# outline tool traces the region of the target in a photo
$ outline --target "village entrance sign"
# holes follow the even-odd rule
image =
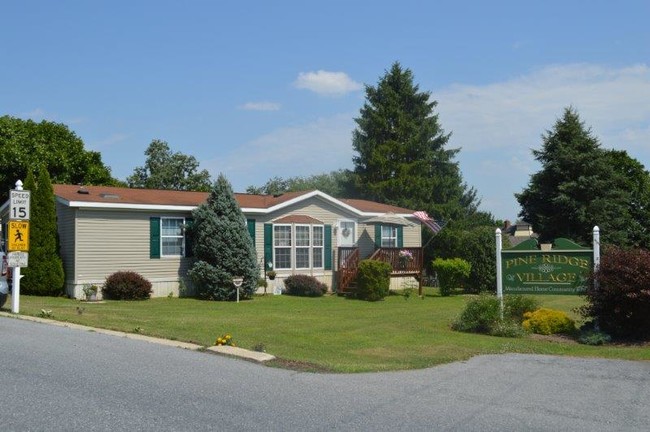
[[[497,246],[497,296],[502,297],[503,293],[512,294],[582,294],[586,289],[588,273],[599,264],[600,257],[599,244],[599,229],[594,227],[594,249],[583,247],[567,239],[559,238],[554,241],[552,248],[539,248],[536,239],[529,239],[512,248],[501,250],[501,233],[498,229],[496,234]]]

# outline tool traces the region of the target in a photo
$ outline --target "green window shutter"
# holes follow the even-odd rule
[[[161,254],[160,246],[161,238],[160,217],[150,217],[150,258],[155,259],[160,258]]]
[[[403,226],[398,226],[397,229],[397,247],[402,248],[403,248]]]
[[[324,270],[332,270],[332,225],[325,225],[324,228]]]
[[[273,224],[264,224],[264,257],[265,265],[267,265],[267,270],[269,270],[267,263],[273,263]]]
[[[192,257],[193,255],[193,239],[191,235],[188,235],[188,228],[192,226],[194,220],[190,218],[186,218],[185,221],[186,228],[185,231],[185,257]]]
[[[376,248],[380,248],[381,246],[381,237],[382,229],[380,224],[376,224],[378,225],[375,225],[375,244]]]
[[[250,235],[253,241],[253,245],[255,245],[256,236],[255,233],[255,219],[247,219],[247,227]]]

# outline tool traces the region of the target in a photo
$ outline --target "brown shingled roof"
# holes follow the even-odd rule
[[[185,206],[197,206],[205,202],[209,194],[208,192],[200,192],[165,190],[144,189],[104,186],[86,186],[58,184],[52,186],[56,196],[69,202],[136,205]],[[277,196],[271,195],[260,195],[235,193],[235,197],[241,208],[258,209],[267,209],[316,191],[301,191],[299,192],[289,192]],[[399,214],[412,214],[412,210],[365,200],[351,199],[338,199],[336,200],[365,213],[384,213],[391,212]]]

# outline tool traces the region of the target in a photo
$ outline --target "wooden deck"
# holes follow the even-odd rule
[[[419,294],[422,295],[423,255],[423,249],[420,247],[408,247],[404,248],[381,248],[376,250],[368,259],[376,260],[390,264],[392,269],[391,273],[391,277],[415,277],[418,281]],[[337,274],[337,293],[344,295],[353,293],[356,287],[356,279],[360,257],[358,248],[339,248]]]

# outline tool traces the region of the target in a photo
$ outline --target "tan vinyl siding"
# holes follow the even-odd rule
[[[117,211],[77,210],[77,234],[76,251],[77,263],[75,279],[75,285],[81,286],[85,283],[102,283],[107,276],[117,271],[135,271],[151,281],[154,287],[154,296],[166,295],[170,292],[178,295],[178,279],[185,276],[190,264],[191,259],[178,257],[162,257],[158,259],[150,259],[150,217],[189,217],[189,214],[161,213],[152,214],[148,212],[126,211]]]
[[[422,244],[421,240],[422,236],[421,231],[421,225],[418,223],[414,223],[415,226],[405,226],[403,230],[403,247],[420,247]]]

